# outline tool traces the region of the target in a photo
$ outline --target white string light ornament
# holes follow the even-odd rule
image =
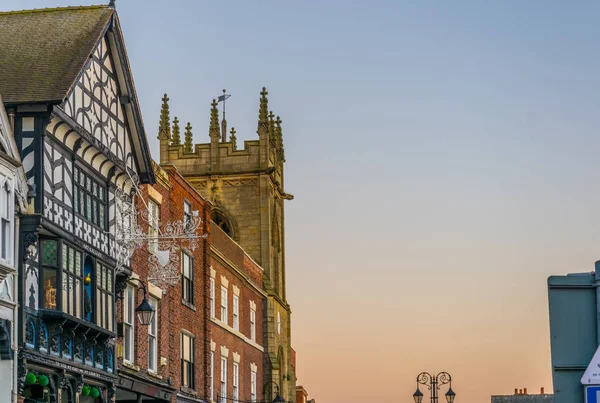
[[[196,210],[181,220],[163,223],[164,231],[160,230],[158,223],[153,221],[159,218],[151,215],[148,206],[141,193],[137,176],[129,174],[129,179],[131,183],[131,194],[119,189],[115,193],[115,239],[113,248],[113,255],[117,261],[116,272],[121,272],[128,266],[136,249],[147,246],[149,250],[149,272],[147,280],[164,290],[178,283],[180,276],[180,253],[182,245],[193,252],[198,246],[199,239],[206,239],[207,234],[198,235],[203,222]],[[141,222],[146,222],[148,228],[158,228],[157,234],[153,235],[143,232],[139,224]],[[145,208],[137,210],[135,200],[137,194]]]

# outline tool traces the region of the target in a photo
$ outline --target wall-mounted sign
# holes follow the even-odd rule
[[[581,379],[581,383],[584,385],[600,385],[600,346],[596,351]]]

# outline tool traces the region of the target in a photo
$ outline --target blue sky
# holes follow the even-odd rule
[[[158,159],[157,130],[162,93],[170,94],[171,115],[192,123],[196,143],[208,141],[209,104],[225,87],[232,96],[228,102],[228,127],[235,126],[239,140],[255,138],[260,87],[268,86],[271,109],[282,118],[286,151],[286,190],[296,196],[286,207],[288,294],[293,310],[293,337],[298,356],[298,379],[318,401],[354,403],[373,396],[384,402],[410,401],[418,372],[450,370],[459,400],[466,403],[486,401],[490,394],[511,393],[515,387],[551,388],[547,313],[546,279],[549,274],[592,269],[598,256],[600,195],[597,157],[600,146],[600,55],[598,51],[600,3],[593,1],[410,2],[406,1],[149,1],[116,0],[153,156]],[[62,0],[0,0],[0,10],[70,4]]]

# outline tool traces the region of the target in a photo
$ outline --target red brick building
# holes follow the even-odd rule
[[[136,251],[131,262],[132,271],[131,278],[140,280],[130,280],[117,304],[117,320],[119,324],[119,335],[117,351],[117,373],[121,380],[116,395],[118,402],[137,402],[138,397],[142,397],[143,401],[170,402],[202,402],[208,394],[208,369],[210,340],[208,322],[208,280],[210,273],[207,254],[209,249],[207,240],[200,240],[195,250],[186,249],[186,242],[182,241],[178,251],[181,270],[177,273],[177,284],[163,290],[152,282],[152,275],[149,271],[149,260],[151,251],[159,248],[151,241]],[[165,232],[165,224],[184,219],[184,215],[196,212],[204,223],[198,232],[202,235],[208,231],[209,206],[171,166],[159,167],[155,165],[156,185],[142,187],[142,195],[145,203],[139,202],[139,210],[148,209],[148,221],[140,220],[141,229],[150,236]],[[146,285],[149,303],[156,309],[155,318],[149,326],[141,326],[134,311],[144,298],[139,282]]]
[[[209,399],[220,402],[237,401],[249,402],[262,400],[264,347],[263,340],[263,306],[267,295],[263,288],[263,269],[233,240],[218,226],[213,224],[210,230],[210,257],[209,302],[210,320],[209,324],[211,336],[209,370]]]

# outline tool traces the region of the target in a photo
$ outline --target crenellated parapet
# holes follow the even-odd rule
[[[284,159],[281,119],[268,109],[268,93],[264,87],[260,93],[257,131],[258,139],[244,141],[243,148],[238,148],[236,132],[232,127],[229,139],[221,132],[223,127],[219,120],[219,111],[217,107],[217,101],[213,99],[211,104],[208,143],[193,143],[191,122],[186,125],[183,145],[180,136],[179,121],[176,117],[172,123],[172,133],[170,122],[168,122],[169,112],[168,98],[166,94],[163,98],[159,131],[159,136],[161,147],[161,164],[175,164],[183,176],[193,176],[207,174],[225,174],[245,172],[270,171],[282,171]],[[278,176],[278,182],[282,183],[281,172]]]

